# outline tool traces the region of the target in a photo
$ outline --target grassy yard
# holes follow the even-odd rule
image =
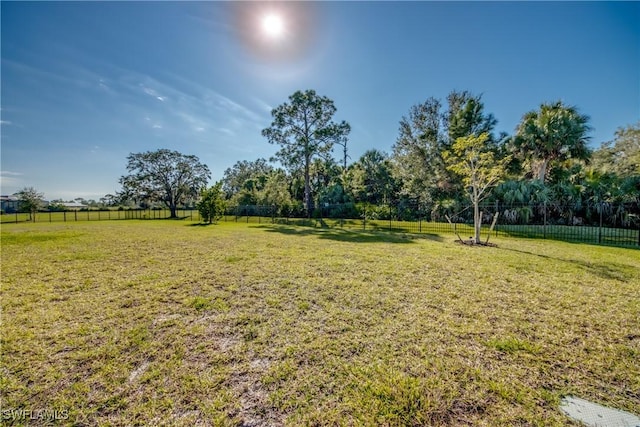
[[[203,226],[183,221],[130,221],[11,224],[2,225],[2,306],[0,382],[3,423],[42,425],[47,421],[9,418],[8,409],[62,411],[61,425],[452,425],[572,425],[557,408],[561,396],[573,395],[636,413],[640,407],[640,251],[551,241],[492,238],[498,248],[467,247],[453,243],[453,234],[415,236],[380,232],[237,223]]]

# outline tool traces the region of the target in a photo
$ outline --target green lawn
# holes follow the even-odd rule
[[[507,237],[492,238],[499,248],[468,247],[454,243],[452,233],[413,236],[396,233],[237,223],[204,226],[188,221],[133,221],[11,224],[2,225],[2,308],[0,382],[3,423],[24,424],[7,416],[9,409],[69,411],[61,424],[78,425],[535,425],[571,425],[558,409],[559,398],[569,394],[636,413],[640,405],[640,252],[636,250]],[[36,418],[29,425],[46,424]]]

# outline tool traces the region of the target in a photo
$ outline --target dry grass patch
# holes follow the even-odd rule
[[[2,229],[2,408],[69,410],[68,425],[562,425],[569,423],[557,408],[560,397],[568,393],[632,412],[640,406],[640,336],[637,329],[640,316],[640,251],[535,240],[497,239],[498,249],[457,246],[452,235],[418,237],[407,235],[280,226],[224,224],[202,228],[175,221],[123,221],[86,223],[5,225]]]

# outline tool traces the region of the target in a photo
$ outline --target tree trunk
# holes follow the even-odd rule
[[[474,228],[475,232],[474,239],[476,244],[480,244],[481,242],[480,236],[481,226],[481,221],[482,219],[479,208],[479,204],[476,200],[476,202],[474,202]]]
[[[305,204],[305,208],[307,212],[307,218],[311,218],[311,205],[310,182],[310,157],[305,155],[305,185],[304,194]]]
[[[548,165],[548,159],[543,159],[539,167],[538,174],[537,178],[543,183],[544,183],[546,176],[547,169]]]
[[[170,218],[177,218],[176,209],[176,204],[174,203],[170,203],[169,207],[170,209]]]

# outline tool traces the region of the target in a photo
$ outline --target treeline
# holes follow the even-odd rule
[[[481,96],[467,91],[453,91],[443,100],[432,97],[410,108],[400,120],[398,135],[390,153],[371,148],[355,161],[350,158],[348,138],[351,128],[346,121],[333,121],[337,110],[332,100],[308,90],[294,92],[285,103],[272,110],[272,123],[261,132],[266,141],[280,147],[272,159],[241,160],[225,170],[222,180],[207,188],[211,172],[197,157],[166,149],[130,154],[127,158],[127,174],[120,178],[121,190],[114,195],[107,195],[98,202],[75,199],[76,203],[92,207],[119,206],[150,208],[166,205],[174,218],[178,207],[197,207],[208,221],[215,221],[224,209],[236,206],[269,206],[272,214],[280,216],[316,216],[322,213],[336,217],[361,217],[363,213],[412,211],[422,219],[435,220],[458,215],[472,205],[477,240],[481,221],[480,204],[495,206],[508,222],[526,221],[540,212],[553,213],[555,223],[574,224],[604,212],[613,218],[612,223],[626,226],[639,223],[640,187],[640,122],[618,129],[613,140],[592,151],[589,147],[590,117],[562,102],[544,103],[537,109],[525,113],[512,135],[495,132],[497,119],[486,110]],[[30,186],[17,193],[21,211],[36,212],[43,207],[43,195]],[[48,205],[51,210],[67,208],[61,200]]]
[[[443,100],[432,98],[412,107],[400,120],[398,136],[390,154],[373,148],[348,165],[347,135],[349,128],[345,121],[338,125],[330,120],[336,109],[332,101],[309,92],[297,92],[284,104],[273,111],[274,122],[262,133],[281,148],[274,158],[239,161],[223,173],[222,188],[229,205],[268,205],[276,208],[278,215],[315,215],[324,207],[343,210],[339,215],[360,215],[364,205],[374,205],[384,212],[387,206],[416,206],[432,219],[442,219],[445,214],[454,215],[470,203],[470,177],[451,166],[455,143],[464,137],[486,135],[481,152],[491,154],[492,163],[483,165],[476,173],[486,172],[494,165],[501,164],[500,175],[480,199],[485,204],[496,204],[508,210],[508,221],[516,221],[533,215],[532,206],[544,203],[567,223],[573,223],[578,212],[640,203],[640,122],[618,130],[613,141],[604,143],[596,150],[589,149],[590,119],[575,107],[559,102],[542,104],[538,109],[524,114],[513,135],[494,133],[497,121],[491,113],[486,112],[481,96],[465,91],[453,91]],[[631,220],[624,212],[617,212],[621,220]]]

